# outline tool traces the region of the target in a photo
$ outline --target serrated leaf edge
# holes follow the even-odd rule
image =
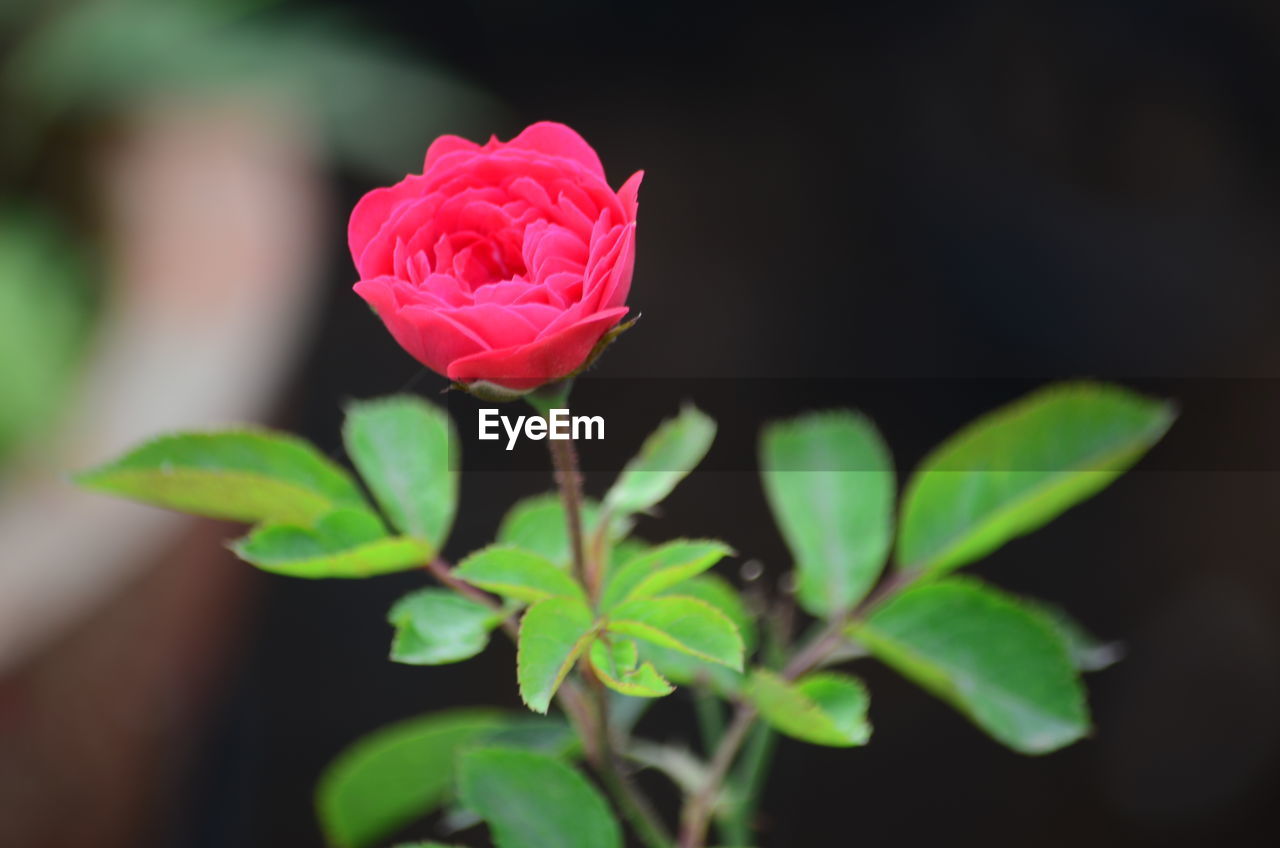
[[[627,603],[655,602],[671,599],[678,599],[693,602],[728,624],[737,642],[738,652],[738,661],[736,665],[704,653],[693,650],[674,639],[670,634],[644,622],[612,617],[606,617],[604,621],[604,629],[632,636],[657,645],[679,651],[703,660],[727,667],[735,671],[742,672],[745,652],[745,645],[738,627],[728,616],[712,605],[698,598],[682,595],[662,595],[654,598],[645,598]],[[656,640],[642,633],[657,633],[666,635],[666,640]],[[618,630],[613,626],[619,622],[628,625],[628,630]]]

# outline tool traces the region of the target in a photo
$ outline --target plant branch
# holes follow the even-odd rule
[[[722,841],[727,845],[748,845],[751,841],[751,823],[778,735],[767,724],[756,724],[745,743],[730,783],[733,788],[733,806],[722,825]]]
[[[603,782],[638,835],[648,848],[672,848],[673,841],[660,817],[632,779],[618,752],[625,746],[613,737],[611,724],[608,719],[609,714],[607,691],[592,674],[600,707],[600,727],[602,756],[598,771]]]
[[[594,710],[582,688],[574,680],[565,680],[556,692],[555,698],[568,717],[575,732],[582,741],[584,756],[588,763],[595,765],[603,761],[604,754],[599,744],[600,733],[599,728],[604,726],[604,717]]]
[[[595,729],[601,722],[593,715],[590,703],[578,685],[573,680],[566,680],[556,694],[556,699],[578,736],[583,741],[584,755],[589,762],[600,762],[601,754],[598,744],[599,732]],[[456,577],[450,564],[442,558],[435,558],[426,564],[426,568],[441,584],[470,599],[504,615],[500,625],[512,642],[518,642],[519,629],[512,614],[494,597]]]
[[[845,629],[849,620],[847,616],[840,616],[827,624],[812,641],[808,643],[787,662],[780,675],[787,680],[794,680],[803,674],[818,667],[825,658],[843,641]]]
[[[705,754],[710,755],[716,749],[724,734],[726,722],[719,702],[705,684],[698,684],[693,687],[693,696],[695,711]]]
[[[748,845],[751,841],[751,824],[771,758],[776,745],[777,734],[769,725],[757,723],[744,743],[736,765],[726,779],[732,788],[732,805],[721,822],[721,841],[727,845]],[[781,668],[785,663],[787,651],[791,644],[796,609],[793,594],[784,593],[773,602],[773,613],[763,617],[765,625],[761,647],[761,658],[766,668]],[[754,602],[757,610],[764,610],[767,605],[762,595],[758,595]],[[761,587],[755,586],[757,593]]]
[[[452,566],[444,559],[437,557],[426,564],[426,570],[442,584],[469,599],[485,606],[503,615],[501,625],[504,631],[514,640],[518,634],[518,628],[514,620],[514,612],[503,607],[500,601],[487,593],[467,583],[454,575]]]
[[[688,799],[682,816],[678,848],[703,848],[711,816],[725,780],[758,714],[754,706],[747,701],[740,701],[733,718],[710,764],[706,782],[700,791]],[[854,610],[831,619],[814,639],[797,652],[783,668],[781,675],[785,680],[794,680],[818,667],[843,642],[844,632],[850,623],[864,617],[872,610],[895,595],[915,580],[919,574],[896,572],[884,579]]]
[[[589,760],[622,813],[648,848],[672,848],[673,842],[656,811],[632,780],[622,764],[608,718],[608,698],[603,685],[592,673],[588,664],[583,660],[581,667],[583,675],[589,682],[597,723],[594,728],[578,727],[580,734],[594,731],[592,737],[583,736],[584,748],[594,747],[596,753]],[[564,508],[572,555],[574,573],[586,588],[593,605],[598,602],[601,586],[601,552],[594,551],[588,560],[584,547],[581,474],[572,440],[548,440],[557,485]]]
[[[593,603],[598,599],[600,587],[600,570],[595,556],[589,561],[585,553],[582,520],[582,478],[578,467],[577,452],[571,439],[547,440],[555,471],[555,478],[564,507],[572,555],[573,571],[586,589]]]
[[[591,535],[585,551],[585,555],[589,563],[602,574],[608,551],[608,546],[612,530],[613,516],[606,505],[600,509],[597,525]],[[597,582],[602,582],[601,578],[597,576]]]
[[[682,817],[678,848],[702,848],[712,811],[722,791],[723,783],[736,756],[757,716],[756,707],[746,702],[741,702],[710,763],[706,781],[702,788],[687,800]]]

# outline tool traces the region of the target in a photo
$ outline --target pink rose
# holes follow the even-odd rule
[[[455,136],[438,137],[427,151],[422,175],[410,175],[395,185],[370,191],[355,206],[349,224],[349,246],[361,279],[353,289],[375,309],[397,342],[426,367],[463,384],[482,381],[520,392],[565,376],[580,368],[602,336],[627,313],[626,300],[632,280],[638,189],[643,173],[638,171],[616,193],[609,187],[598,155],[575,131],[559,123],[535,123],[507,143],[491,138],[484,147]]]

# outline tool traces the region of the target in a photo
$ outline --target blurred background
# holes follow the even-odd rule
[[[351,290],[345,217],[360,194],[415,170],[435,134],[509,138],[534,119],[568,122],[598,148],[614,185],[644,167],[639,257],[631,304],[644,320],[601,360],[596,379],[642,378],[708,402],[730,441],[748,442],[765,417],[807,407],[861,406],[881,423],[904,476],[931,445],[976,414],[1039,382],[1078,375],[1120,380],[1179,398],[1184,415],[1167,444],[1101,496],[983,562],[977,573],[1068,608],[1096,633],[1127,645],[1125,661],[1089,679],[1096,735],[1047,759],[1006,752],[937,701],[868,664],[875,740],[853,752],[782,743],[764,802],[761,847],[860,845],[1272,845],[1280,834],[1280,527],[1276,447],[1280,378],[1280,6],[1268,1],[878,2],[754,9],[745,4],[522,2],[2,0],[0,20],[0,846],[319,846],[311,792],[318,771],[347,742],[384,722],[455,704],[518,704],[506,644],[464,665],[422,669],[387,663],[386,607],[424,579],[414,573],[357,582],[293,581],[255,572],[221,547],[238,530],[76,492],[64,477],[161,430],[255,420],[302,433],[338,458],[341,403],[408,388],[433,396],[444,385],[402,353]],[[777,579],[788,563],[751,471],[726,461],[690,478],[639,532],[656,540],[691,534],[723,537]],[[551,486],[544,472],[484,470],[464,477],[461,516],[446,554],[456,557],[486,542],[510,502]],[[588,488],[599,493],[634,442],[586,447]],[[651,711],[640,731],[660,739],[691,732],[680,694]],[[620,396],[609,420],[635,415],[638,434],[675,408]]]

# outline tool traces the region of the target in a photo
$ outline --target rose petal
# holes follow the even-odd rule
[[[355,286],[356,292],[370,304],[380,316],[392,315],[405,308],[420,306],[435,309],[446,309],[458,306],[446,292],[434,291],[391,277],[381,277],[373,280],[362,281]],[[469,305],[469,300],[460,305]]]
[[[561,308],[566,308],[580,301],[582,297],[583,283],[583,273],[571,271],[551,274],[540,282]]]
[[[449,306],[459,307],[472,304],[472,296],[468,289],[455,277],[447,273],[431,273],[418,289],[432,295]]]
[[[472,199],[459,210],[457,221],[455,226],[459,229],[472,230],[482,233],[493,232],[510,226],[512,220],[501,207],[487,200]]]
[[[554,219],[559,223],[567,227],[583,237],[589,237],[593,227],[593,220],[565,194],[561,193],[557,199]]]
[[[537,328],[539,337],[543,332],[545,327],[563,311],[559,308],[539,301],[528,301],[511,304],[507,308],[515,311]]]
[[[474,336],[482,340],[487,348],[497,349],[526,344],[536,338],[540,327],[535,326],[518,311],[502,305],[491,303],[482,303],[454,310],[447,310],[442,313],[455,322],[469,329]]]
[[[544,293],[544,287],[538,284],[525,281],[513,281],[495,282],[478,287],[473,294],[475,303],[493,303],[501,305],[506,305],[516,302],[523,296]]]
[[[599,291],[598,308],[605,309],[621,306],[627,300],[633,276],[635,260],[635,238],[636,226],[633,221],[625,228],[621,241],[621,250],[610,268],[607,280]]]
[[[633,174],[618,191],[617,196],[629,221],[634,221],[637,215],[638,205],[637,196],[645,172],[641,170]]]
[[[605,307],[601,298],[607,291],[612,291],[613,287],[607,283],[625,251],[627,227],[618,226],[592,244],[592,255],[588,262],[584,271],[584,284],[582,300],[591,312]]]
[[[423,284],[430,275],[432,271],[432,266],[429,258],[425,251],[419,250],[413,256],[409,264],[409,281],[417,286]]]
[[[431,169],[433,164],[443,156],[449,153],[464,151],[481,151],[480,145],[455,135],[443,135],[434,140],[426,152],[423,169],[424,174]]]
[[[427,367],[443,374],[449,363],[461,357],[466,357],[484,349],[484,345],[470,336],[469,331],[457,327],[445,319],[437,316],[436,307],[420,306],[400,307],[397,303],[395,286],[385,278],[358,282],[353,289],[372,306],[395,340],[412,356]]]
[[[552,201],[545,187],[534,179],[528,176],[520,176],[511,182],[507,190],[514,196],[522,199],[532,206],[537,208],[541,212],[546,212],[552,207]]]
[[[600,337],[628,312],[626,306],[595,314],[557,333],[542,336],[530,344],[505,349],[485,351],[453,362],[448,367],[447,377],[459,381],[482,379],[518,391],[530,390],[544,383],[567,375],[581,366]]]
[[[545,121],[532,124],[508,143],[498,145],[499,149],[505,147],[529,149],[576,161],[604,179],[605,174],[602,163],[593,148],[576,132],[563,124]]]
[[[426,193],[426,183],[423,177],[411,175],[392,186],[375,189],[365,194],[353,209],[348,226],[348,239],[351,255],[357,263],[367,247],[400,204]]]
[[[360,281],[353,286],[353,290],[368,303],[380,317],[384,315],[393,313],[399,309],[395,291],[396,280],[391,277],[381,277],[372,279]]]
[[[378,232],[365,246],[363,251],[356,259],[356,265],[362,277],[371,277],[392,272],[394,242],[402,233],[408,236],[408,248],[417,249],[419,245],[413,237],[424,229],[431,230],[443,197],[435,193],[417,197],[410,197],[403,200],[392,210]]]
[[[614,192],[602,181],[593,187],[597,190],[592,192],[578,180],[562,178],[552,181],[548,186],[549,193],[557,197],[557,205],[566,197],[592,221],[601,214],[603,208],[615,207],[620,213],[620,205]]]
[[[393,274],[400,279],[407,279],[409,275],[407,266],[409,254],[403,239],[398,236],[394,239],[393,262]]]
[[[611,254],[616,252],[624,229],[622,226],[605,227],[610,216],[606,214],[602,216],[593,231],[589,245],[589,251],[585,266],[585,270],[589,273],[603,262],[608,261]]]
[[[486,349],[486,345],[470,328],[451,319],[446,310],[425,306],[410,306],[400,310],[386,322],[393,335],[415,359],[438,373],[445,374],[451,362],[471,356]]]
[[[525,229],[522,251],[523,264],[535,281],[540,281],[550,274],[560,270],[575,270],[580,272],[589,256],[587,246],[581,237],[569,230],[556,224],[544,224],[539,226],[537,222]]]

